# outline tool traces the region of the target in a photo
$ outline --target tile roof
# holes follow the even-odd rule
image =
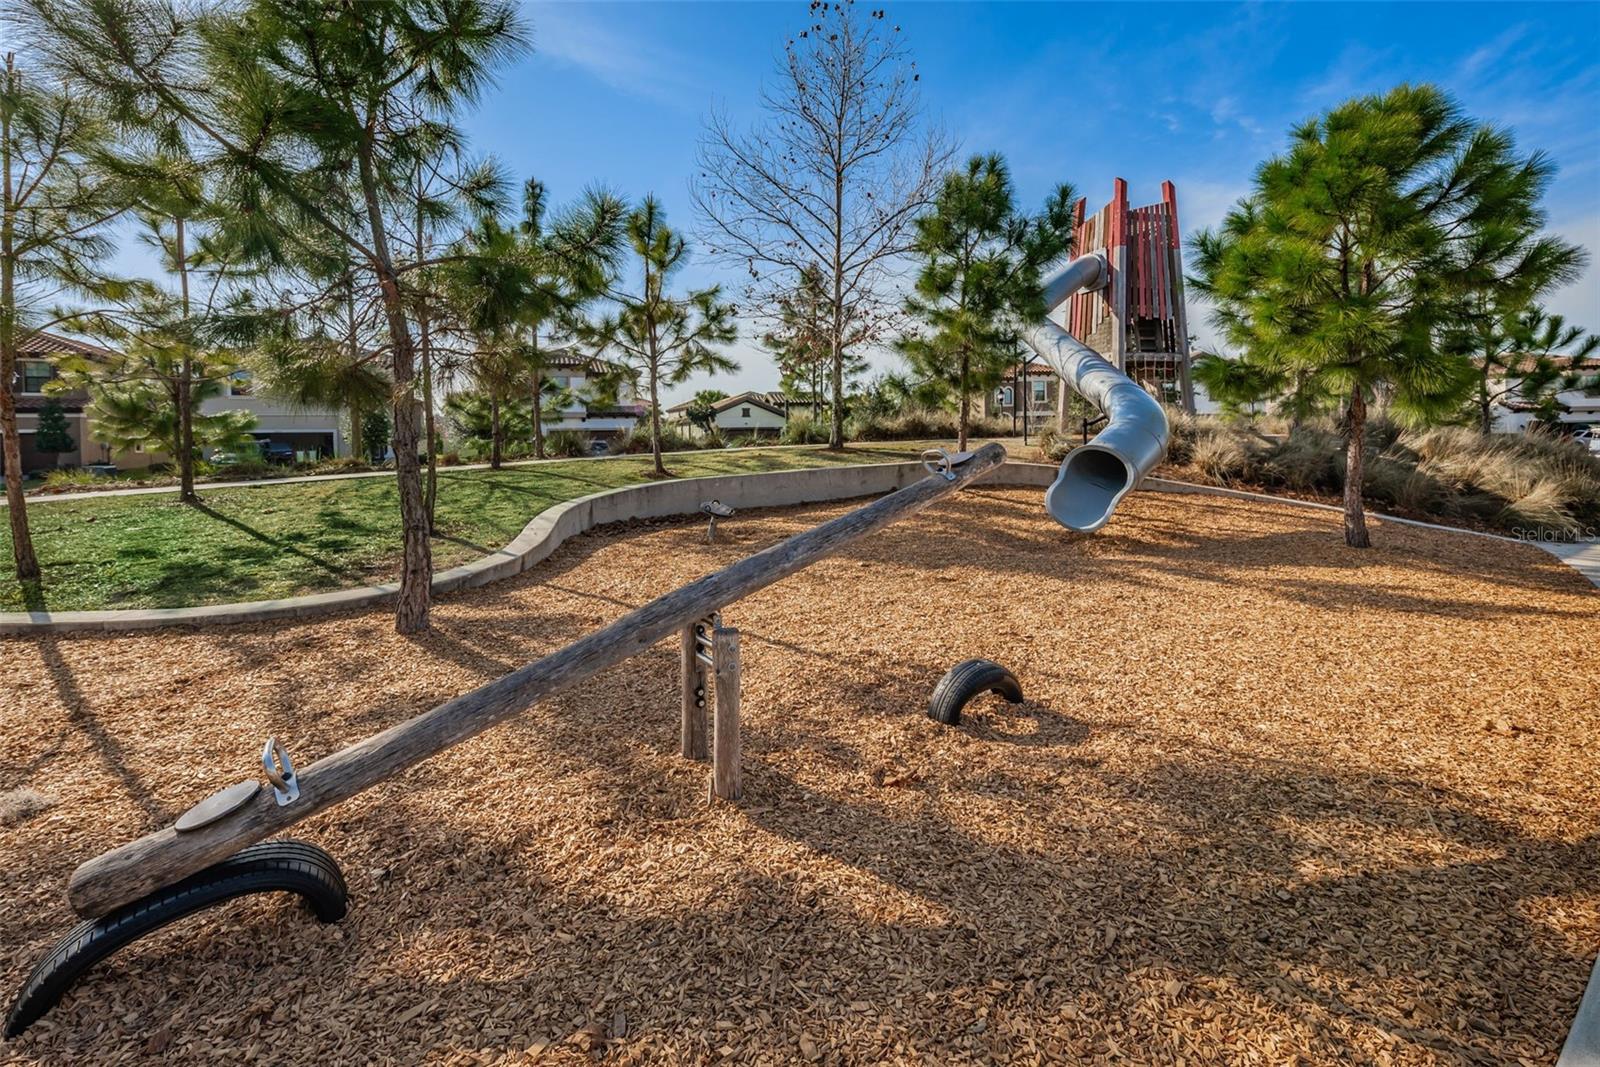
[[[37,331],[26,336],[18,346],[18,354],[22,356],[43,357],[66,354],[99,357],[107,357],[115,355],[113,351],[104,347],[43,331]]]

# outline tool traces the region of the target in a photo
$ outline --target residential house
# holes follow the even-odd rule
[[[802,405],[781,394],[748,391],[716,401],[711,405],[713,413],[712,424],[721,436],[778,436],[788,419],[791,406],[798,412]],[[666,408],[666,413],[674,422],[686,422],[691,400]],[[804,410],[809,411],[809,398],[804,405]]]
[[[14,384],[23,473],[28,474],[64,467],[110,462],[109,448],[93,441],[86,424],[87,393],[81,389],[63,391],[47,390],[47,385],[59,375],[54,361],[61,356],[80,356],[92,359],[112,355],[108,350],[91,344],[41,332],[26,336],[19,345],[17,371]],[[34,444],[38,428],[38,412],[53,400],[60,405],[66,418],[67,430],[76,446],[72,452],[41,453]]]
[[[1588,395],[1582,390],[1568,390],[1557,394],[1556,399],[1560,408],[1559,421],[1565,427],[1575,431],[1584,428],[1600,430],[1600,395]],[[1501,432],[1520,432],[1535,422],[1538,407],[1511,392],[1493,406],[1494,430]],[[1571,358],[1557,357],[1552,360],[1562,371],[1578,373],[1585,378],[1600,376],[1600,358],[1589,358],[1573,366]],[[1493,379],[1493,388],[1497,391],[1520,379],[1509,376]],[[1519,370],[1530,370],[1534,360],[1528,359]]]
[[[41,331],[25,338],[18,351],[17,400],[24,473],[33,473],[54,468],[108,464],[124,469],[139,469],[171,458],[159,451],[134,448],[115,452],[95,436],[88,395],[83,389],[46,390],[46,384],[59,375],[55,362],[66,355],[100,360],[114,355],[103,347]],[[229,410],[248,411],[257,418],[252,434],[257,440],[288,443],[300,454],[324,457],[349,455],[339,412],[324,408],[299,406],[255,393],[249,371],[239,371],[227,385],[223,395],[201,401],[201,411],[208,414]],[[56,454],[40,453],[31,443],[37,431],[38,412],[52,398],[62,406],[76,451]]]
[[[221,395],[201,400],[200,411],[207,415],[230,411],[245,411],[255,416],[256,423],[251,432],[257,441],[287,444],[295,450],[297,457],[313,460],[319,458],[346,457],[351,454],[341,411],[324,407],[295,405],[257,391],[253,377],[248,370],[239,370],[232,374]],[[119,466],[137,465],[119,461]]]
[[[632,386],[625,376],[615,375],[616,366],[594,357],[584,355],[571,348],[546,349],[544,378],[569,392],[572,400],[562,407],[554,419],[546,418],[543,422],[544,431],[571,430],[602,437],[623,436],[631,432],[647,412],[647,407],[638,401]],[[603,403],[596,398],[595,384],[602,378],[614,380],[613,396],[608,396]]]
[[[1018,363],[996,388],[983,395],[978,406],[980,415],[987,419],[1010,422],[1018,433],[1022,432],[1025,417],[1027,431],[1031,433],[1057,425],[1059,406],[1062,390],[1059,378],[1047,364],[1036,359],[1028,361],[1025,369]]]

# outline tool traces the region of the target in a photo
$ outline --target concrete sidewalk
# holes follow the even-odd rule
[[[1555,542],[1538,542],[1540,547],[1568,564],[1585,577],[1598,588],[1600,588],[1600,538],[1569,543]]]

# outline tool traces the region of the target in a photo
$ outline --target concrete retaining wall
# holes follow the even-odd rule
[[[698,514],[701,503],[714,498],[736,508],[776,507],[881,495],[917,481],[927,473],[919,463],[899,462],[650,482],[601,492],[556,505],[536,516],[507,546],[477,560],[436,573],[432,585],[435,595],[480,586],[521,573],[547,558],[567,539],[598,526],[639,518]],[[383,605],[397,596],[398,582],[281,599],[183,608],[55,612],[0,613],[0,634],[84,631],[130,631],[182,625],[204,626],[304,618]],[[988,484],[1048,485],[1054,467],[1007,463],[983,479]]]
[[[433,585],[435,595],[481,586],[519,574],[547,558],[568,539],[591,528],[633,519],[697,514],[703,501],[715,499],[738,509],[787,506],[881,495],[917,481],[927,473],[919,463],[899,462],[650,482],[601,492],[553,506],[535,517],[506,547],[479,559],[435,574]],[[399,592],[397,582],[282,599],[185,608],[65,612],[0,613],[0,634],[82,631],[129,631],[181,625],[200,626],[304,618],[386,604]],[[1150,477],[1140,488],[1160,492],[1198,493],[1325,510],[1340,510],[1330,505]],[[979,484],[1046,488],[1055,479],[1057,467],[1048,464],[1007,462],[980,480]],[[1373,513],[1373,518],[1499,540],[1507,538]]]

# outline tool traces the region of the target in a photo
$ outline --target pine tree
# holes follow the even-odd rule
[[[1470,362],[1436,341],[1466,292],[1497,284],[1515,284],[1524,264],[1519,233],[1495,224],[1536,216],[1543,156],[1518,157],[1509,133],[1468,120],[1451,100],[1434,87],[1402,85],[1384,94],[1355,98],[1292,130],[1288,150],[1259,167],[1252,192],[1215,230],[1201,233],[1193,244],[1194,286],[1216,306],[1215,322],[1228,341],[1274,368],[1344,397],[1341,424],[1345,442],[1344,539],[1352,548],[1370,545],[1361,496],[1368,406],[1380,389],[1398,414],[1416,420],[1440,419],[1457,410],[1474,383]]]
[[[1493,430],[1495,407],[1512,397],[1537,407],[1552,407],[1558,393],[1582,388],[1589,379],[1584,363],[1600,348],[1600,337],[1565,321],[1564,316],[1547,314],[1541,306],[1534,304],[1496,316],[1475,316],[1447,335],[1447,343],[1451,343],[1475,365],[1476,374],[1469,414],[1481,433],[1488,434]]]
[[[1193,380],[1203,388],[1210,399],[1219,404],[1224,415],[1230,418],[1255,418],[1266,404],[1283,393],[1287,379],[1283,372],[1247,358],[1231,359],[1212,353],[1199,353],[1193,360],[1191,370]]]
[[[110,250],[103,227],[124,209],[120,188],[97,165],[109,139],[109,128],[104,115],[84,95],[65,85],[42,82],[35,71],[24,71],[8,52],[0,85],[0,294],[0,433],[12,554],[18,581],[36,583],[42,575],[32,542],[22,481],[20,438],[15,406],[19,352],[26,339],[77,316],[49,311],[64,294],[113,293],[118,288],[98,271],[98,263]]]
[[[610,354],[630,378],[647,382],[652,453],[656,475],[666,476],[661,451],[661,386],[680,384],[701,373],[737,371],[737,364],[715,348],[737,339],[734,305],[722,302],[720,285],[672,296],[667,289],[673,277],[685,267],[690,253],[685,239],[667,225],[664,212],[653,196],[649,196],[627,217],[627,241],[639,264],[638,289],[616,288],[609,294],[620,310],[593,322],[576,324],[580,338],[593,345],[603,357]]]
[[[220,395],[238,366],[224,350],[196,350],[194,322],[179,300],[153,292],[137,304],[127,304],[114,315],[98,316],[95,329],[107,342],[114,354],[92,359],[79,356],[61,357],[57,362],[65,380],[88,391],[91,402],[88,414],[98,439],[118,450],[137,448],[168,453],[180,470],[184,467],[183,452],[189,451],[189,470],[203,447],[234,447],[248,442],[256,418],[247,412],[230,411],[202,414],[202,402]]]
[[[945,177],[931,212],[918,220],[914,252],[924,260],[907,311],[927,325],[928,333],[905,337],[898,346],[920,376],[945,382],[958,400],[958,449],[967,449],[972,397],[993,388],[1010,367],[1016,353],[1015,324],[1045,315],[1040,278],[1042,268],[1067,250],[1071,239],[1073,191],[1070,185],[1058,185],[1037,217],[1019,214],[1008,169],[999,155],[973,156],[964,168]]]
[[[727,398],[728,394],[720,389],[707,389],[696,392],[684,412],[685,418],[689,423],[699,429],[703,434],[710,435],[714,427],[716,414],[715,406],[717,402]]]
[[[36,429],[34,437],[34,448],[41,453],[57,454],[76,451],[78,446],[71,436],[64,410],[60,402],[54,398],[48,398],[38,412],[36,418]]]
[[[342,3],[331,0],[252,0],[210,8],[193,18],[170,0],[28,0],[34,43],[58,67],[124,117],[153,116],[187,141],[215,172],[244,220],[261,224],[256,243],[264,250],[277,239],[265,229],[287,214],[347,248],[377,292],[387,334],[396,470],[404,548],[396,615],[396,630],[410,634],[428,628],[432,561],[417,442],[416,341],[412,330],[411,279],[427,261],[404,262],[396,253],[396,236],[411,220],[418,138],[477,97],[499,64],[521,48],[525,39],[513,7],[502,0]],[[358,194],[351,213],[327,189],[349,175]]]

